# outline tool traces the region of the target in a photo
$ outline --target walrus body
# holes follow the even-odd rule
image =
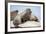
[[[31,13],[30,9],[27,9],[26,11],[19,14],[14,18],[13,23],[14,25],[18,27],[18,25],[23,23],[27,21],[38,21],[38,18],[35,16],[31,15]],[[28,10],[28,11],[27,12],[27,10]]]

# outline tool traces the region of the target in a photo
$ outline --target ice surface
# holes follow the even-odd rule
[[[20,27],[40,27],[40,22],[30,21],[28,21],[22,24],[17,25]],[[15,27],[13,23],[13,21],[11,21],[10,25],[11,27]]]
[[[24,23],[19,25],[21,27],[39,27],[40,25],[40,23],[38,22],[32,21],[28,21]]]

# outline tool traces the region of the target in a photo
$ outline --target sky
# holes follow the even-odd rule
[[[40,15],[41,17],[41,7],[39,6],[30,6],[18,5],[10,5],[10,10],[12,11],[16,10],[21,11],[27,10],[25,9],[30,8],[32,12],[32,14],[36,16],[40,19],[41,19]]]

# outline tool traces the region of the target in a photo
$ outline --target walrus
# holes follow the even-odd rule
[[[27,21],[37,21],[38,23],[38,18],[37,17],[32,15],[32,11],[30,9],[26,9],[26,12],[21,19],[22,23],[23,23]]]
[[[16,27],[20,27],[18,25],[26,22],[27,21],[37,21],[38,23],[38,18],[37,17],[32,15],[32,13],[31,9],[28,8],[25,10],[26,11],[19,14],[14,18],[13,23]]]

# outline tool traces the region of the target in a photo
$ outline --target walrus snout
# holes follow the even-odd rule
[[[18,21],[20,20],[14,20],[13,23],[15,27],[20,27],[17,25],[22,24]]]

